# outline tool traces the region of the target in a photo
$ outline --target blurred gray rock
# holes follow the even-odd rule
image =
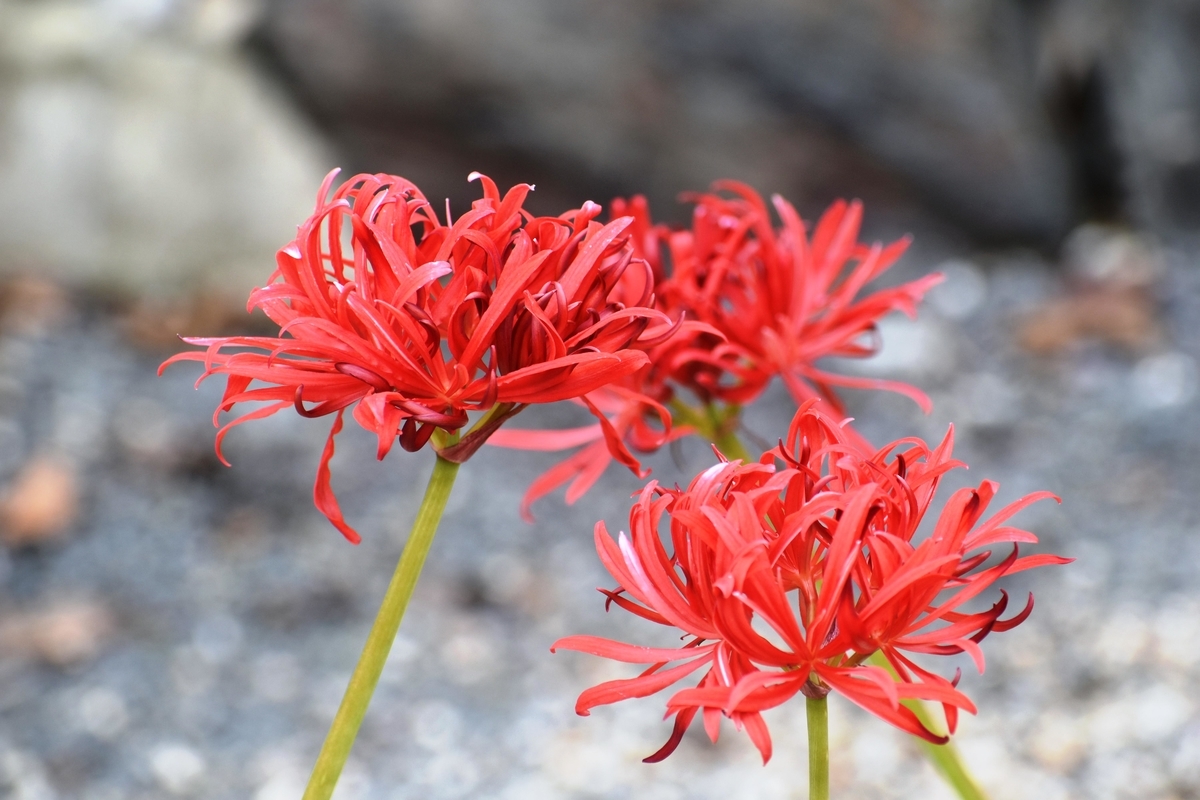
[[[274,264],[273,254],[311,210],[315,188],[330,165],[318,138],[269,80],[263,79],[236,49],[259,12],[249,0],[61,0],[35,3],[0,0],[0,254],[0,271],[37,271],[69,279],[155,292],[187,286],[221,286],[237,294],[264,281]]]
[[[967,4],[920,0],[900,3],[756,0],[735,4],[702,0],[584,1],[520,0],[479,4],[461,0],[270,0],[256,43],[314,115],[363,166],[394,169],[437,188],[430,195],[459,194],[460,175],[475,167],[539,182],[544,202],[569,183],[573,196],[642,191],[666,209],[680,189],[705,187],[713,178],[735,176],[767,190],[781,190],[811,205],[848,192],[886,201],[916,199],[980,236],[1057,241],[1081,220],[1096,219],[1174,227],[1200,226],[1200,5],[1170,0],[991,0]]]

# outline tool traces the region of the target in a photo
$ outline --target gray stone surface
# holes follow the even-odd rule
[[[189,287],[221,288],[240,296],[262,278],[262,268],[312,208],[314,188],[333,164],[322,143],[272,82],[262,77],[236,48],[258,12],[248,0],[52,0],[48,2],[0,1],[0,267],[0,273],[31,271],[138,292],[176,292]]]
[[[788,3],[762,0],[732,4],[701,0],[638,2],[519,0],[481,4],[461,0],[403,3],[390,0],[278,0],[270,2],[255,44],[355,162],[375,170],[382,162],[461,198],[456,175],[480,166],[536,179],[544,192],[583,187],[588,194],[641,191],[664,208],[679,190],[733,175],[770,190],[821,203],[845,193],[886,201],[918,202],[980,236],[1054,243],[1084,219],[1119,219],[1168,228],[1200,225],[1200,6],[1171,0],[996,0],[964,4],[933,0]]]

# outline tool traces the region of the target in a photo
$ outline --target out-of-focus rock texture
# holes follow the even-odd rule
[[[754,184],[815,201],[850,192],[918,202],[979,236],[1055,241],[1084,218],[1124,219],[1155,225],[1198,224],[1200,186],[1200,7],[1167,0],[991,0],[977,3],[836,1],[723,3],[698,0],[590,2],[429,0],[407,3],[378,0],[280,0],[271,4],[258,41],[328,131],[370,165],[388,163],[438,184],[484,160],[506,155],[521,175],[531,170],[550,188],[587,186],[595,193],[640,191],[665,204],[683,187],[702,188],[713,179],[734,174]]]
[[[200,0],[190,3],[150,0],[1,2],[0,17],[0,272],[37,272],[129,291],[169,293],[200,287],[223,287],[236,296],[264,279],[274,252],[312,208],[314,189],[330,162],[321,142],[271,81],[255,71],[237,46],[258,17],[254,6],[238,0]]]
[[[1169,228],[1200,225],[1200,9],[1172,0],[996,0],[967,4],[936,2],[643,2],[396,0],[4,0],[0,5],[0,270],[29,269],[143,289],[252,284],[310,202],[311,186],[333,164],[406,173],[436,195],[466,202],[461,178],[475,168],[540,184],[545,207],[643,191],[670,217],[677,193],[732,175],[814,206],[843,193],[932,213],[982,241],[1053,244],[1089,218]]]
[[[808,219],[839,195],[866,199],[866,239],[916,236],[893,279],[945,272],[916,321],[885,318],[877,358],[836,368],[916,383],[935,400],[931,417],[897,396],[848,392],[848,408],[874,442],[957,429],[958,455],[972,466],[950,483],[998,479],[1003,502],[1042,488],[1062,496],[1016,518],[1075,565],[1015,575],[1007,589],[1038,596],[1028,623],[985,641],[986,675],[962,658],[964,688],[979,704],[957,741],[994,800],[1184,800],[1200,796],[1200,112],[1200,4],[1178,0],[1057,0],[740,2],[523,0],[0,0],[0,795],[24,800],[297,799],[405,538],[430,466],[428,454],[394,453],[377,465],[374,439],[349,423],[333,463],[334,487],[365,543],[348,546],[311,505],[312,482],[329,423],[284,414],[237,429],[226,443],[234,468],[221,468],[211,450],[218,383],[192,391],[199,364],[154,371],[183,335],[269,331],[240,308],[249,287],[263,283],[330,167],[404,173],[458,214],[477,193],[469,171],[538,184],[530,205],[544,213],[642,191],[662,218],[685,219],[677,194],[728,177],[792,197]],[[605,612],[590,529],[600,517],[619,530],[639,480],[615,467],[573,508],[556,496],[537,503],[534,526],[517,516],[521,492],[555,457],[485,448],[465,468],[340,789],[338,800],[662,800],[805,797],[803,705],[770,712],[776,754],[768,767],[727,723],[716,747],[695,730],[664,765],[639,762],[669,735],[659,696],[574,716],[573,700],[583,688],[637,669],[547,649],[558,636],[585,632],[667,647],[673,642],[632,616]],[[883,800],[950,798],[909,738],[836,698],[831,702],[834,796]],[[794,408],[778,386],[748,411],[747,441],[780,437]],[[699,441],[649,457],[658,480],[684,483],[713,458]],[[524,426],[584,424],[569,405],[523,412]]]

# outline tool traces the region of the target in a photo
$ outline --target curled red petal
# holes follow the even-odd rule
[[[681,710],[676,716],[671,735],[659,750],[643,759],[643,763],[658,763],[664,760],[674,752],[682,741],[683,737],[694,718],[698,709],[694,707]]]
[[[320,459],[314,489],[314,501],[316,506],[345,537],[352,544],[361,543],[361,536],[345,522],[342,512],[332,489],[330,463],[335,451],[335,436],[342,431],[344,410],[339,410],[329,434]]]

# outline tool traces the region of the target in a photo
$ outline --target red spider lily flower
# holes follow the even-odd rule
[[[677,690],[667,701],[667,714],[675,716],[674,730],[663,748],[645,760],[658,761],[671,754],[698,713],[714,742],[724,715],[747,733],[767,762],[772,743],[761,713],[801,693],[819,697],[833,690],[900,729],[934,742],[947,741],[927,729],[900,700],[914,698],[941,703],[951,734],[961,709],[974,714],[973,703],[948,680],[915,664],[910,654],[970,654],[981,672],[985,663],[978,643],[991,632],[1008,630],[1023,621],[1032,610],[1032,600],[1012,618],[1001,619],[1009,603],[1004,592],[988,610],[968,611],[964,606],[1008,574],[1069,560],[1050,555],[1018,556],[1018,543],[1036,543],[1035,535],[1005,524],[1017,511],[1052,494],[1032,493],[980,522],[997,488],[991,481],[953,494],[928,538],[914,541],[942,474],[961,465],[951,459],[952,431],[936,449],[917,439],[901,440],[873,453],[859,449],[839,425],[809,401],[793,419],[787,442],[757,463],[722,462],[700,474],[685,491],[648,484],[631,511],[629,533],[612,540],[601,521],[595,531],[598,555],[619,586],[605,593],[611,602],[645,619],[681,631],[687,642],[680,648],[643,647],[590,636],[569,636],[553,645],[629,663],[650,664],[638,677],[605,682],[581,693],[575,709],[585,716],[596,706],[656,693],[699,671],[703,673],[696,686]],[[898,675],[863,662],[876,651],[882,652]],[[1011,553],[992,564],[989,546],[1011,543]],[[664,515],[670,518],[670,548],[658,535]]]
[[[837,414],[842,410],[832,387],[883,389],[903,393],[929,411],[929,399],[916,388],[899,382],[837,375],[815,366],[824,357],[866,358],[877,352],[876,322],[896,309],[912,317],[923,295],[942,278],[939,274],[864,295],[864,288],[890,268],[907,248],[908,240],[868,246],[857,242],[862,216],[861,202],[836,201],[819,220],[810,238],[794,206],[776,194],[771,200],[783,226],[776,230],[763,199],[747,185],[721,180],[714,189],[731,193],[732,198],[714,192],[697,195],[692,228],[666,236],[673,273],[658,289],[670,307],[685,308],[723,334],[725,341],[708,340],[699,351],[682,354],[682,369],[673,377],[706,402],[711,398],[742,405],[756,398],[777,373],[799,404],[816,396],[828,401]]]
[[[572,504],[590,489],[614,459],[642,478],[649,475],[633,452],[649,453],[692,432],[692,427],[673,425],[671,415],[664,405],[675,393],[668,383],[672,373],[695,352],[699,352],[699,339],[723,341],[722,335],[709,325],[687,319],[687,310],[665,308],[655,293],[662,282],[661,244],[666,228],[652,223],[645,198],[638,196],[629,201],[618,199],[613,202],[612,215],[617,218],[627,217],[632,221],[629,230],[636,258],[643,260],[648,270],[627,270],[613,290],[613,298],[629,303],[647,300],[677,323],[673,334],[646,350],[650,363],[629,376],[577,401],[586,406],[601,422],[584,427],[554,431],[506,429],[495,432],[487,443],[506,448],[539,451],[558,451],[583,447],[539,476],[528,488],[521,505],[522,516],[531,522],[531,504],[569,482],[565,502]]]
[[[865,358],[877,352],[878,342],[870,340],[879,318],[896,309],[913,316],[918,302],[941,278],[939,274],[861,297],[864,287],[892,266],[907,247],[907,240],[868,247],[857,242],[863,207],[858,203],[836,202],[819,221],[810,241],[795,209],[778,195],[772,200],[784,227],[775,230],[763,199],[744,184],[724,180],[715,186],[733,193],[732,199],[715,193],[697,195],[692,229],[674,232],[653,223],[645,197],[613,200],[612,214],[632,219],[630,241],[650,272],[630,272],[629,292],[646,296],[645,276],[651,276],[657,308],[682,324],[675,336],[649,352],[650,366],[624,382],[626,404],[614,408],[610,419],[617,430],[637,436],[629,445],[646,453],[679,436],[647,437],[645,423],[635,427],[638,416],[658,416],[660,407],[674,396],[676,386],[686,388],[706,404],[715,399],[742,405],[755,399],[778,373],[798,404],[815,398],[840,415],[843,410],[833,386],[886,389],[908,395],[929,411],[929,398],[914,387],[898,382],[836,375],[817,368],[814,362],[826,356]],[[527,517],[530,504],[574,477],[567,499],[569,504],[591,486],[609,461],[596,462],[599,445],[578,451],[537,479],[522,502]],[[567,431],[560,437],[514,431],[492,442],[501,446],[559,450],[580,445],[580,431]],[[853,428],[845,432],[859,447],[871,447]],[[663,261],[664,252],[669,254],[672,273],[667,276]],[[599,440],[599,429],[593,429],[593,443]],[[623,463],[636,464],[631,454]]]
[[[277,257],[277,269],[266,286],[251,293],[249,308],[260,308],[281,327],[278,337],[184,338],[206,351],[177,354],[163,365],[186,359],[205,363],[203,378],[225,374],[228,383],[216,415],[246,401],[269,403],[228,422],[217,434],[217,449],[232,426],[292,407],[306,417],[337,414],[321,459],[314,492],[317,506],[351,542],[360,539],[344,519],[330,486],[329,464],[345,409],[352,406],[355,421],[377,434],[380,460],[397,440],[410,452],[422,448],[436,431],[459,432],[472,411],[492,411],[488,424],[438,453],[451,460],[465,461],[505,419],[531,404],[578,398],[626,377],[648,363],[644,350],[668,336],[674,327],[667,316],[649,307],[650,266],[634,256],[629,217],[597,223],[600,207],[592,203],[554,218],[533,218],[521,205],[532,187],[518,184],[502,196],[492,180],[478,174],[485,195],[458,219],[441,222],[415,184],[391,175],[356,175],[331,193],[336,170],[322,184],[314,213]],[[627,274],[647,287],[642,297],[617,288]]]

